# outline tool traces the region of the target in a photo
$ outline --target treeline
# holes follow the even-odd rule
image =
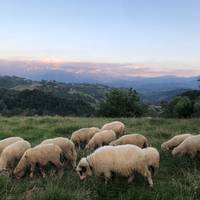
[[[96,84],[69,84],[52,81],[33,81],[17,77],[0,76],[0,115],[6,116],[21,115],[27,116],[40,115],[50,115],[73,116],[91,116],[114,117],[139,117],[143,116],[158,117],[183,118],[196,117],[200,117],[200,90],[192,90],[185,92],[175,97],[170,101],[162,102],[158,105],[152,105],[146,104],[140,99],[140,95],[133,89],[115,89],[107,86]]]
[[[36,89],[32,90],[27,90],[19,91],[7,89],[0,89],[0,111],[1,115],[7,116],[18,115],[23,115],[27,116],[32,115],[59,115],[66,116],[64,115],[75,116],[91,116],[95,114],[95,109],[88,103],[82,99],[78,96],[73,96],[73,98],[69,96],[64,98],[59,97],[55,96],[51,93],[46,93],[42,91]]]
[[[121,89],[115,89],[106,95],[105,99],[96,104],[95,106],[86,100],[84,96],[78,95],[65,95],[65,97],[61,97],[57,96],[50,92],[45,92],[37,89],[31,90],[24,90],[20,91],[9,89],[5,89],[1,88],[0,91],[0,114],[4,116],[22,115],[26,116],[41,115],[50,115],[73,116],[95,116],[118,117],[138,117],[143,115],[144,111],[142,104],[136,91],[131,89],[127,90],[128,89],[119,90]]]
[[[67,95],[57,96],[50,92],[45,92],[41,90],[36,89],[32,90],[24,90],[20,91],[16,90],[1,88],[0,91],[0,115],[6,116],[21,115],[27,116],[40,115],[50,115],[73,116],[86,116],[121,117],[139,117],[143,116],[175,118],[179,118],[200,117],[200,90],[192,90],[184,93],[174,98],[168,103],[163,102],[161,106],[147,105],[143,104],[140,99],[138,94],[135,90],[129,89],[114,89],[106,95],[104,99],[95,104],[91,104],[88,100],[84,95]]]

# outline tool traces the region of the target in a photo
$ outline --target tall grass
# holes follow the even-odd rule
[[[5,176],[0,176],[0,199],[32,199],[43,200],[48,199],[66,200],[70,199],[79,200],[92,200],[96,199],[101,200],[130,200],[134,199],[139,200],[156,200],[165,199],[169,200],[173,199],[178,200],[191,200],[200,199],[200,155],[193,159],[187,157],[179,158],[173,158],[170,153],[161,152],[160,148],[160,144],[167,139],[172,136],[179,133],[192,132],[200,132],[200,119],[191,119],[185,120],[175,119],[148,119],[144,118],[138,119],[128,118],[123,118],[119,120],[125,123],[127,133],[140,133],[145,135],[149,140],[152,146],[157,147],[161,153],[161,162],[159,170],[154,178],[154,189],[149,188],[146,180],[138,175],[132,184],[128,184],[126,178],[120,177],[115,177],[105,186],[103,179],[92,176],[83,182],[81,182],[75,172],[70,168],[65,171],[64,175],[61,180],[55,176],[51,176],[51,171],[48,170],[49,176],[43,180],[38,174],[32,179],[27,176],[20,180]],[[75,118],[53,117],[21,117],[3,118],[0,118],[0,139],[10,136],[20,136],[28,140],[34,145],[39,144],[43,139],[59,136],[69,137],[74,130],[84,127],[93,126],[101,127],[105,123],[116,119],[100,118]],[[82,150],[78,152],[78,160],[85,154]]]

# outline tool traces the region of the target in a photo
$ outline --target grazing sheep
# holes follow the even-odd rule
[[[77,153],[76,154],[75,146],[73,142],[67,138],[62,137],[58,137],[56,138],[48,139],[44,140],[41,144],[52,144],[57,145],[62,149],[65,159],[69,160],[72,164],[72,165],[75,169],[76,165]]]
[[[112,141],[116,139],[116,135],[114,131],[112,130],[103,130],[105,131],[101,131],[95,134],[88,143],[85,148],[85,149],[89,149],[91,151],[95,149],[104,145],[106,145],[110,143]]]
[[[10,138],[5,138],[7,139],[0,140],[0,155],[1,153],[4,149],[6,147],[9,145],[18,141],[23,141],[23,138],[19,137],[8,137]]]
[[[60,160],[61,157],[63,153],[60,147],[56,145],[52,144],[40,144],[33,148],[28,149],[23,155],[14,171],[14,174],[18,179],[24,176],[27,167],[31,167],[30,171],[31,171],[30,175],[31,179],[33,177],[36,165],[37,164],[38,164],[40,171],[44,179],[45,175],[44,168],[44,166],[46,166],[49,162],[55,165],[57,169],[60,176],[60,178],[63,174],[63,165]]]
[[[101,176],[103,175],[106,181],[110,179],[112,174],[112,173],[116,173],[126,177],[129,177],[128,182],[131,182],[134,178],[134,173],[137,172],[144,176],[145,177],[147,177],[149,185],[153,188],[153,180],[152,180],[150,171],[148,169],[147,163],[145,157],[145,155],[141,148],[138,147],[134,145],[122,145],[118,146],[108,146],[102,147],[98,149],[94,152],[88,156],[81,159],[76,169],[77,172],[80,178],[80,180],[84,180],[87,176],[92,176],[92,172],[93,173],[97,176]]]
[[[160,155],[157,149],[152,147],[146,147],[148,148],[144,148],[143,151],[145,154],[146,161],[149,169],[151,171],[152,177],[154,174],[155,170],[159,168],[160,156]]]
[[[125,126],[122,122],[118,121],[113,121],[115,122],[108,123],[104,125],[101,129],[102,130],[113,130],[116,134],[117,138],[123,135],[124,133]]]
[[[117,145],[132,144],[137,146],[141,148],[144,148],[148,146],[148,143],[146,137],[142,136],[144,135],[136,134],[128,134],[130,135],[125,135],[116,140],[113,141],[109,144],[112,145]]]
[[[74,143],[76,145],[80,148],[81,143],[83,143],[87,144],[89,141],[95,134],[96,133],[100,131],[100,129],[95,127],[90,127],[92,128],[83,128],[76,131],[72,133],[71,139]]]
[[[2,152],[0,158],[0,172],[7,169],[10,165],[11,169],[15,164],[17,162],[20,160],[24,153],[27,149],[31,148],[31,146],[29,142],[25,141],[20,141],[16,142],[7,146]]]
[[[193,135],[191,134],[179,134],[181,135],[177,135],[173,137],[169,140],[165,142],[161,145],[161,149],[164,151],[167,150],[171,150],[180,144],[187,138]]]
[[[172,154],[173,156],[178,155],[182,156],[183,155],[190,155],[191,157],[195,157],[198,152],[200,152],[200,135],[194,135],[192,136],[191,136],[187,138],[179,145],[177,147],[173,149]]]

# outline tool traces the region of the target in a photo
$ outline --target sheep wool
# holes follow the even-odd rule
[[[19,137],[11,137],[4,139],[0,141],[0,155],[1,153],[4,149],[6,147],[9,145],[14,143],[18,141],[23,141],[23,138]]]
[[[161,145],[161,149],[164,151],[167,150],[171,150],[176,147],[180,144],[187,138],[193,135],[191,134],[179,134],[181,135],[177,135],[173,137],[169,140],[165,142]]]
[[[31,148],[31,146],[29,142],[25,141],[20,141],[16,142],[7,146],[2,152],[0,158],[0,171],[7,169],[10,165],[11,169],[17,161],[18,162],[21,158],[26,150],[30,148]]]
[[[152,147],[146,147],[148,148],[144,148],[143,151],[145,154],[146,161],[149,169],[151,172],[153,176],[155,171],[155,170],[159,168],[160,159],[160,155],[157,149]]]
[[[117,138],[123,135],[124,133],[125,126],[122,122],[118,121],[113,121],[115,122],[111,122],[104,125],[101,129],[102,130],[113,130],[116,134]]]
[[[106,145],[110,143],[112,141],[116,139],[116,135],[114,131],[112,130],[104,130],[99,132],[94,135],[86,146],[86,149],[93,150],[104,145]]]
[[[42,144],[38,145],[33,148],[28,149],[23,155],[14,171],[14,174],[18,179],[24,176],[26,168],[30,166],[31,169],[29,170],[31,171],[30,175],[31,179],[34,175],[36,164],[40,165],[39,166],[40,171],[43,177],[45,177],[44,166],[46,166],[49,162],[55,165],[57,169],[60,176],[60,178],[63,174],[63,165],[60,160],[61,157],[63,153],[60,147],[56,145],[52,144]]]
[[[73,168],[74,167],[76,166],[77,154],[76,149],[75,151],[75,146],[73,142],[67,138],[62,137],[58,137],[56,138],[48,139],[44,140],[41,144],[52,144],[57,145],[62,149],[65,159],[69,160],[72,164]]]
[[[138,134],[128,134],[130,135],[125,135],[116,140],[113,141],[109,144],[112,145],[117,145],[132,144],[137,146],[141,148],[144,148],[148,146],[148,143],[146,137],[142,135]]]
[[[190,155],[191,157],[195,157],[198,152],[200,152],[200,135],[194,135],[192,136],[191,136],[187,138],[179,145],[175,148],[173,149],[172,154],[174,156],[179,155],[181,156],[186,155]]]
[[[122,145],[118,146],[108,146],[102,147],[98,149],[94,152],[85,158],[82,158],[79,163],[76,169],[77,172],[80,177],[81,180],[84,180],[87,176],[87,175],[91,176],[93,172],[96,176],[100,176],[103,175],[107,181],[109,178],[110,180],[112,172],[115,173],[119,174],[126,177],[129,177],[129,180],[132,181],[134,177],[134,172],[138,172],[139,173],[148,179],[148,182],[151,187],[153,186],[153,181],[151,177],[151,174],[148,168],[144,153],[141,148],[138,147],[134,145]]]
[[[78,145],[79,149],[80,148],[80,144],[82,143],[86,143],[87,144],[92,137],[98,132],[100,131],[100,129],[96,127],[92,127],[90,128],[83,128],[76,131],[72,133],[71,140],[75,143],[73,144]]]

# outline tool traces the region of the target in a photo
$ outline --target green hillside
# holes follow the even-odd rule
[[[14,77],[6,76],[0,76],[0,112],[4,115],[32,115],[36,114],[39,115],[54,115],[56,114],[60,115],[81,116],[90,116],[95,115],[97,106],[113,88],[106,86],[98,84],[80,84],[64,83],[53,81],[33,81],[13,76]]]

